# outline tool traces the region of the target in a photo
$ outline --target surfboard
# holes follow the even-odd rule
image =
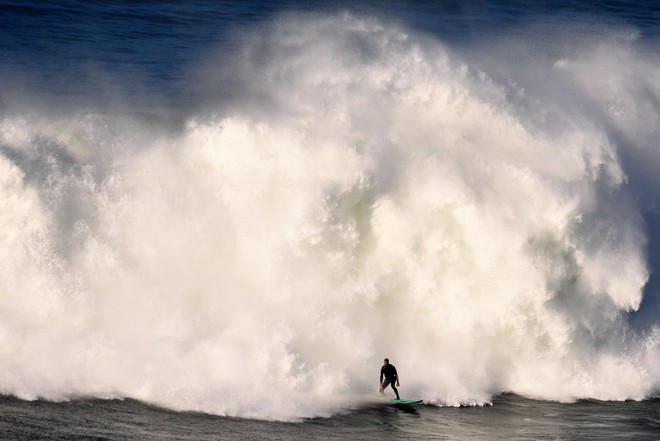
[[[419,404],[423,403],[423,400],[401,400],[393,399],[389,401],[390,404],[409,405]]]

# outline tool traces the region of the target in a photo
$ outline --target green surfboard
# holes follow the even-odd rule
[[[420,404],[424,401],[422,400],[403,400],[393,399],[389,401],[390,404],[399,405],[409,405]]]

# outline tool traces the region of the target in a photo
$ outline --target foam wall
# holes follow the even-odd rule
[[[181,128],[166,127],[135,113],[4,111],[0,130],[0,392],[24,398],[68,399],[79,396],[130,397],[174,408],[267,419],[291,419],[332,413],[377,398],[377,375],[384,356],[399,368],[402,394],[442,405],[481,404],[503,390],[545,399],[642,399],[658,392],[658,328],[654,322],[633,329],[626,314],[639,308],[649,274],[645,210],[657,203],[660,73],[657,56],[636,49],[635,39],[605,38],[565,54],[505,52],[471,50],[470,55],[387,22],[346,16],[325,18],[289,17],[248,38],[240,55],[209,64],[204,84],[210,95],[232,95],[213,109],[186,116]]]

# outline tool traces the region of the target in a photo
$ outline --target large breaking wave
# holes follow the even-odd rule
[[[0,392],[24,398],[67,399],[78,396],[131,397],[175,408],[260,418],[287,419],[328,414],[376,397],[377,378],[382,358],[388,355],[400,372],[402,394],[442,405],[481,404],[502,390],[546,399],[641,399],[657,393],[660,382],[659,332],[654,318],[630,325],[629,314],[640,307],[650,273],[647,242],[655,233],[646,216],[659,200],[660,63],[656,54],[641,50],[633,33],[620,31],[567,47],[537,38],[462,51],[388,22],[347,16],[286,18],[246,38],[241,53],[208,64],[201,87],[209,97],[203,109],[177,125],[160,116],[133,112],[51,111],[4,109],[0,126]]]

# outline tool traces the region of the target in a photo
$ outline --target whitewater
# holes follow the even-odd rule
[[[642,44],[635,28],[591,28],[588,38],[567,24],[533,38],[504,37],[472,47],[453,45],[389,20],[345,14],[319,15],[286,15],[241,36],[240,49],[208,58],[189,86],[201,99],[194,110],[163,106],[146,111],[116,104],[100,110],[92,105],[55,109],[3,95],[0,134],[0,393],[25,399],[68,400],[81,397],[130,398],[170,408],[252,418],[286,420],[330,415],[377,399],[377,377],[383,357],[389,357],[401,376],[401,395],[441,406],[484,405],[501,392],[568,403],[577,399],[636,400],[657,396],[660,386],[660,332],[656,312],[639,310],[644,301],[653,307],[660,293],[647,287],[653,273],[650,244],[658,243],[657,209],[660,195],[660,59],[657,51]]]

